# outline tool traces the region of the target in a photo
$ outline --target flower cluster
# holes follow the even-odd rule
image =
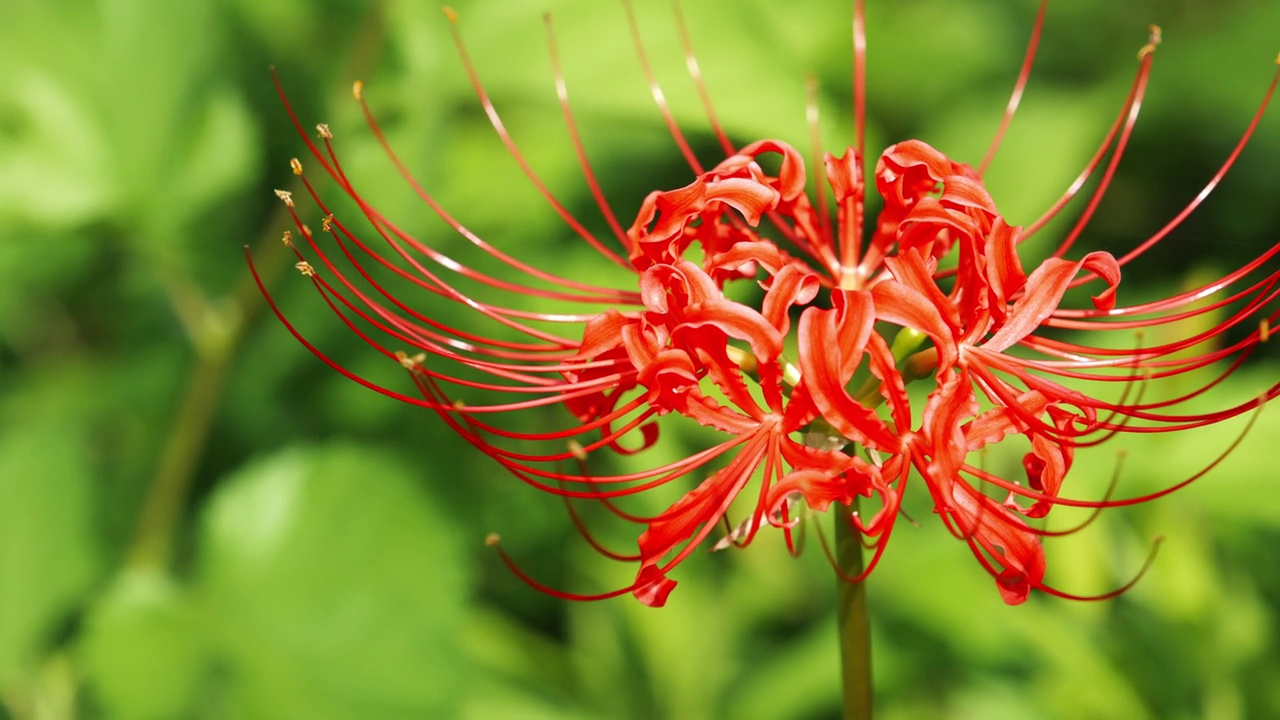
[[[324,218],[323,233],[312,233],[283,191],[303,242],[285,239],[298,253],[298,267],[357,336],[409,372],[419,394],[405,394],[357,376],[308,344],[329,365],[380,392],[433,410],[464,438],[528,485],[568,499],[598,502],[616,517],[640,526],[637,553],[606,551],[574,511],[574,523],[601,552],[638,565],[634,583],[591,597],[543,588],[563,597],[597,598],[630,592],[647,605],[661,606],[674,586],[671,569],[715,535],[715,547],[746,546],[767,525],[790,534],[808,515],[868,499],[874,511],[846,515],[874,553],[863,574],[874,569],[896,524],[909,478],[921,478],[941,519],[992,576],[1005,602],[1021,603],[1033,588],[1073,598],[1045,583],[1044,529],[1035,522],[1059,505],[1098,508],[1148,501],[1201,477],[1201,470],[1145,497],[1084,500],[1062,495],[1076,450],[1120,433],[1188,430],[1249,413],[1280,392],[1280,382],[1248,402],[1200,413],[1186,407],[1217,380],[1190,393],[1143,403],[1141,388],[1230,359],[1225,377],[1267,336],[1277,313],[1277,244],[1229,274],[1170,298],[1126,307],[1116,304],[1121,269],[1172,232],[1220,181],[1252,134],[1276,86],[1274,80],[1235,150],[1201,193],[1162,229],[1120,259],[1104,251],[1066,258],[1106,191],[1136,121],[1159,36],[1154,28],[1122,110],[1092,159],[1060,200],[1030,227],[1009,225],[984,187],[981,172],[916,139],[897,143],[878,156],[872,180],[884,206],[865,232],[863,7],[854,7],[856,144],[840,155],[825,154],[815,172],[787,142],[767,139],[736,148],[711,117],[726,159],[703,170],[674,123],[669,123],[695,174],[685,187],[648,194],[629,228],[618,223],[581,151],[583,178],[615,232],[612,241],[593,236],[540,181],[506,131],[460,41],[460,55],[501,141],[566,225],[608,261],[634,275],[625,287],[603,287],[533,267],[482,240],[445,211],[395,156],[356,87],[370,127],[394,163],[431,209],[484,253],[504,263],[512,274],[495,276],[459,263],[393,224],[357,191],[341,168],[327,127],[307,147],[327,176],[360,208],[381,247],[367,241],[329,209],[296,160],[293,166]],[[597,450],[636,455],[659,443],[658,417],[681,416],[722,438],[686,458],[622,475],[590,471]],[[1084,212],[1053,253],[1030,269],[1021,256],[1022,244],[1062,211],[1094,174],[1100,177]],[[1003,477],[970,462],[970,455],[1015,436],[1028,447],[1019,478]],[[455,326],[388,289],[385,276],[409,283],[425,296],[469,308],[475,321]],[[1145,348],[1138,331],[1210,313],[1225,314],[1211,329]],[[647,517],[622,508],[620,500],[674,485],[685,489],[668,508]],[[579,308],[551,313],[487,302],[466,287]],[[531,431],[503,419],[522,411],[569,419],[563,427]],[[1011,118],[1028,76],[1044,17],[1043,4],[1005,121]],[[1068,291],[1085,285],[1092,306],[1067,308]],[[1095,339],[1109,332],[1131,337],[1128,350]],[[556,78],[568,127],[576,127],[562,79]],[[750,513],[735,525],[727,518],[734,501]],[[918,382],[927,392],[909,396],[907,386]]]

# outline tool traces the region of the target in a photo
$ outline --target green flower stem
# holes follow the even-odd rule
[[[868,720],[872,718],[873,699],[870,625],[865,582],[849,583],[837,577],[837,620],[839,637],[844,720]],[[833,505],[833,517],[835,525],[836,560],[841,572],[850,577],[859,575],[864,570],[863,549],[859,535],[851,526],[849,515],[857,509],[856,503],[848,509],[841,505]]]
[[[255,281],[247,270],[226,301],[218,306],[210,304],[195,285],[182,281],[165,283],[175,312],[186,329],[197,356],[182,401],[176,411],[155,476],[144,499],[125,561],[126,567],[167,568],[172,560],[175,531],[181,519],[229,372],[245,333],[265,306]],[[253,252],[260,276],[268,286],[282,273],[292,255],[282,246],[277,228],[286,227],[289,214],[281,203],[269,219],[266,232]],[[349,54],[350,60],[346,75],[358,75],[375,64],[385,35],[385,23],[380,8],[374,4],[364,15]],[[289,185],[291,191],[300,189],[301,185],[296,179]]]
[[[187,322],[190,341],[196,352],[196,359],[189,375],[185,393],[172,421],[156,472],[139,514],[132,542],[126,557],[127,567],[167,569],[172,559],[175,530],[182,516],[198,463],[202,456],[231,366],[246,330],[265,304],[248,271],[220,312],[204,312],[193,322]],[[286,266],[287,255],[275,233],[270,231],[259,243],[255,253],[263,278],[275,278]],[[288,214],[278,210],[272,217],[268,227],[280,227]],[[198,306],[208,308],[215,307],[202,300]]]

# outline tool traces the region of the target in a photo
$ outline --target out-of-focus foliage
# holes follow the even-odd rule
[[[270,189],[291,187],[288,159],[304,152],[270,86],[274,64],[305,124],[331,123],[348,172],[389,217],[450,253],[467,250],[403,185],[364,127],[347,88],[360,77],[398,152],[447,208],[497,246],[570,275],[604,272],[529,186],[495,139],[460,69],[444,17],[423,3],[343,0],[5,0],[0,11],[0,600],[0,718],[655,718],[828,718],[838,714],[831,575],[815,547],[797,562],[767,533],[748,551],[693,559],[669,607],[654,612],[628,599],[573,605],[538,594],[511,576],[481,541],[496,529],[532,574],[556,586],[595,591],[627,583],[631,569],[599,559],[574,533],[561,504],[525,488],[452,437],[434,416],[376,395],[326,369],[273,321],[249,278],[242,248],[248,244],[275,297],[313,341],[347,366],[411,392],[408,382],[347,333],[289,268],[278,238],[286,219]],[[1102,592],[1127,581],[1159,535],[1166,539],[1156,563],[1135,589],[1111,603],[1079,604],[1042,597],[1008,609],[963,547],[930,522],[902,523],[870,585],[882,718],[1234,718],[1279,716],[1280,499],[1270,448],[1280,434],[1280,415],[1268,408],[1238,451],[1193,487],[1150,506],[1106,513],[1084,533],[1049,542],[1052,582],[1078,593]],[[1064,1],[1052,6],[1033,82],[987,184],[1012,222],[1028,223],[1068,185],[1119,108],[1149,21],[1162,24],[1165,37],[1133,148],[1084,243],[1122,252],[1148,236],[1196,194],[1240,134],[1271,75],[1280,7],[1268,0],[1199,3]],[[570,209],[590,207],[557,106],[540,13],[550,9],[583,140],[623,221],[648,191],[689,182],[645,85],[619,4],[594,0],[457,2],[463,35],[510,131],[541,175]],[[1035,11],[1034,2],[869,1],[871,148],[911,136],[977,163],[1000,118]],[[685,2],[691,34],[718,114],[737,141],[773,136],[806,146],[805,77],[819,80],[824,145],[838,152],[849,139],[849,7],[829,0]],[[1123,289],[1139,296],[1280,241],[1280,206],[1274,202],[1280,123],[1273,112],[1229,179],[1188,225],[1127,272]],[[1243,423],[1129,442],[1117,493],[1139,495],[1207,464],[1242,431]],[[655,70],[677,117],[713,162],[714,152],[667,4],[640,3],[639,20]],[[1070,494],[1098,496],[1119,464],[1115,445],[1081,454]],[[1243,398],[1271,383],[1278,366],[1263,357],[1214,391]],[[673,434],[659,452],[681,454],[688,443]],[[927,499],[913,498],[910,515],[927,520]]]

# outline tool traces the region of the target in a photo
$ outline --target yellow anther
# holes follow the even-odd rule
[[[501,540],[499,533],[489,533],[485,539],[485,545],[489,547],[495,546],[499,544]]]
[[[465,409],[466,405],[463,401],[459,399],[455,399],[451,404],[452,408],[457,411],[461,411]]]
[[[1263,318],[1259,324],[1259,338],[1261,342],[1268,342],[1269,340],[1271,330],[1270,327],[1269,319]]]
[[[426,357],[425,353],[421,353],[411,356],[403,351],[396,351],[395,356],[400,364],[405,368],[412,371],[418,369],[421,365],[425,363]]]
[[[572,439],[567,442],[569,452],[573,455],[574,458],[580,461],[585,461],[587,458],[587,453],[581,444],[577,441]]]
[[[332,231],[332,226],[334,219],[332,212],[323,218],[322,223],[322,231],[328,233]]]
[[[452,23],[458,23],[458,18],[457,13],[451,6],[442,6],[441,10],[447,19]]]
[[[352,90],[353,96],[356,100],[363,100],[363,81],[357,80],[353,82]]]
[[[279,198],[289,207],[293,207],[294,205],[291,192],[278,189],[274,191],[278,198]]]
[[[303,175],[303,168],[300,160],[296,158],[292,158],[290,161],[290,165],[292,170],[295,175]]]
[[[325,140],[329,140],[333,138],[333,135],[329,127],[326,123],[321,123],[316,125],[316,129],[319,137]]]
[[[292,234],[289,230],[285,230],[282,236],[282,240],[283,244],[287,247],[293,247]]]
[[[313,277],[316,273],[314,267],[309,263],[305,261],[301,261],[295,264],[295,268],[305,277]]]
[[[1159,26],[1153,24],[1149,26],[1149,34],[1148,43],[1142,47],[1138,53],[1138,59],[1143,60],[1149,55],[1154,52],[1156,48],[1162,41],[1162,32]]]

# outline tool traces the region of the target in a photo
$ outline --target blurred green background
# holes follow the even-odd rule
[[[458,219],[501,248],[587,278],[602,267],[541,202],[495,140],[463,76],[444,18],[433,3],[338,0],[0,0],[0,718],[835,718],[839,710],[831,574],[816,547],[794,562],[771,532],[745,552],[694,556],[667,608],[653,611],[625,598],[590,604],[560,602],[522,586],[482,544],[487,532],[501,531],[512,554],[550,585],[591,592],[627,583],[634,569],[602,560],[578,539],[557,500],[538,496],[453,437],[435,416],[366,391],[323,366],[274,321],[249,278],[242,248],[250,245],[274,295],[311,340],[349,367],[410,393],[410,384],[349,334],[291,268],[278,239],[287,222],[272,188],[296,188],[287,161],[305,152],[271,86],[273,64],[306,125],[328,121],[356,185],[393,220],[450,253],[467,252],[398,179],[363,125],[348,88],[359,77],[398,152]],[[1086,604],[1041,597],[1006,608],[986,575],[917,497],[870,584],[881,718],[1279,718],[1280,506],[1273,456],[1280,416],[1267,411],[1240,449],[1209,477],[1165,501],[1106,514],[1085,533],[1048,543],[1050,581],[1075,593],[1104,592],[1132,576],[1157,535],[1168,539],[1139,586],[1113,602]],[[1071,182],[1121,105],[1150,21],[1165,31],[1131,153],[1083,243],[1121,253],[1147,237],[1197,193],[1240,135],[1269,81],[1280,39],[1280,3],[1070,0],[1052,6],[1034,78],[987,184],[1011,223],[1028,224]],[[624,224],[647,192],[690,180],[650,99],[618,3],[595,0],[457,1],[463,35],[509,128],[542,176],[571,209],[591,207],[558,112],[540,13],[551,10],[583,138]],[[870,1],[870,150],[914,136],[976,164],[998,123],[1036,11],[1033,1]],[[849,139],[848,3],[687,0],[687,19],[717,111],[738,143],[769,135],[806,148],[804,77],[820,80],[826,149],[841,150]],[[1280,240],[1275,168],[1280,161],[1280,113],[1273,112],[1226,183],[1176,235],[1127,271],[1122,291],[1141,298],[1229,268]],[[1153,436],[1082,452],[1071,480],[1078,496],[1104,487],[1125,447],[1120,494],[1156,489],[1208,462],[1241,431],[1239,422],[1178,436]],[[662,87],[708,163],[716,150],[682,65],[669,3],[640,2],[638,14]],[[1273,382],[1275,355],[1250,364],[1216,391],[1211,404],[1237,402]],[[675,457],[691,444],[675,435],[660,450]]]

